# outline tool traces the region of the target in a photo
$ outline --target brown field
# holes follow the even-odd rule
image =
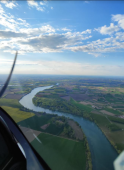
[[[88,95],[84,94],[80,94],[79,93],[75,94],[70,94],[70,98],[71,96],[74,100],[79,101],[84,100],[88,100],[89,99]]]
[[[114,114],[105,110],[101,110],[100,112],[102,112],[104,114],[111,115],[109,116],[114,116]]]
[[[28,139],[29,142],[32,142],[35,138],[35,136],[37,136],[42,132],[38,131],[28,128],[20,126],[19,126],[22,131],[27,139]]]
[[[90,101],[98,98],[93,95],[84,94],[76,93],[74,94],[69,94],[71,98],[72,96],[72,98],[77,101],[81,101],[90,100]]]
[[[71,127],[74,131],[74,132],[76,139],[82,140],[83,138],[83,133],[81,129],[74,121],[70,120],[68,120],[68,122]]]
[[[63,96],[65,97],[61,97],[61,98],[66,100],[69,101],[70,100],[70,96]]]
[[[7,94],[5,97],[5,98],[10,99],[15,99],[19,100],[26,94]]]
[[[92,113],[99,114],[103,114],[99,112],[100,111],[93,110]]]
[[[90,102],[86,101],[88,102],[82,101],[78,103],[80,103],[86,105],[94,105],[94,103]]]
[[[61,85],[58,87],[60,87],[64,88],[68,90],[72,90],[75,86],[73,85]]]
[[[41,125],[41,129],[45,130],[50,124],[49,122],[48,124],[46,124],[42,126]]]
[[[11,91],[16,92],[22,91],[21,87],[19,90],[19,88],[17,89],[11,89]]]

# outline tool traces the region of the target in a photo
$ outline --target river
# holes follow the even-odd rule
[[[93,168],[93,170],[114,170],[113,166],[113,162],[117,156],[118,155],[114,148],[111,145],[102,132],[97,126],[95,123],[88,120],[82,117],[81,117],[67,113],[57,112],[59,111],[53,111],[39,107],[35,106],[32,101],[33,97],[40,91],[50,88],[54,86],[46,86],[44,87],[40,87],[33,89],[30,93],[26,95],[19,101],[21,105],[25,106],[24,107],[34,111],[41,112],[45,112],[49,114],[56,114],[59,116],[63,116],[68,117],[79,123],[79,124],[83,130],[87,138],[89,145],[91,153]]]

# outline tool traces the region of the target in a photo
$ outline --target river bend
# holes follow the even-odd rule
[[[33,97],[39,92],[50,88],[54,86],[46,86],[44,87],[40,87],[33,89],[30,93],[26,95],[19,101],[21,105],[25,106],[24,107],[34,111],[41,112],[45,112],[49,114],[56,114],[59,116],[63,116],[68,117],[79,123],[79,124],[83,130],[87,138],[89,145],[91,153],[92,162],[93,166],[93,170],[114,170],[113,166],[113,162],[117,156],[117,153],[113,147],[106,138],[105,136],[95,123],[88,120],[82,117],[81,117],[67,113],[64,113],[56,111],[50,111],[52,110],[42,108],[34,105],[32,101]]]

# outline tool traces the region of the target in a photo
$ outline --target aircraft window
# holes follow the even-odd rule
[[[12,65],[15,52],[18,51],[18,56],[13,74],[6,90],[0,99],[0,105],[12,118],[35,150],[45,161],[52,170],[107,170],[114,170],[113,162],[124,149],[124,60],[124,1],[44,1],[29,1],[1,1],[0,6],[0,50],[1,54],[0,63],[0,90],[4,86]],[[9,153],[2,139],[0,158],[1,164]],[[5,146],[5,153],[1,150]]]

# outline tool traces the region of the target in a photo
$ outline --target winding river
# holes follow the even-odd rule
[[[83,130],[87,138],[89,145],[91,153],[93,168],[93,170],[114,170],[113,166],[113,162],[117,156],[117,152],[115,150],[111,145],[102,132],[96,125],[96,124],[82,117],[81,117],[67,113],[64,113],[56,111],[52,111],[48,109],[43,109],[45,108],[38,107],[33,104],[32,99],[38,92],[52,87],[54,86],[48,86],[44,87],[40,87],[33,89],[30,93],[26,95],[19,101],[21,105],[25,106],[24,107],[34,111],[41,112],[45,112],[49,114],[56,114],[60,116],[63,116],[68,117],[79,123],[79,124]]]

